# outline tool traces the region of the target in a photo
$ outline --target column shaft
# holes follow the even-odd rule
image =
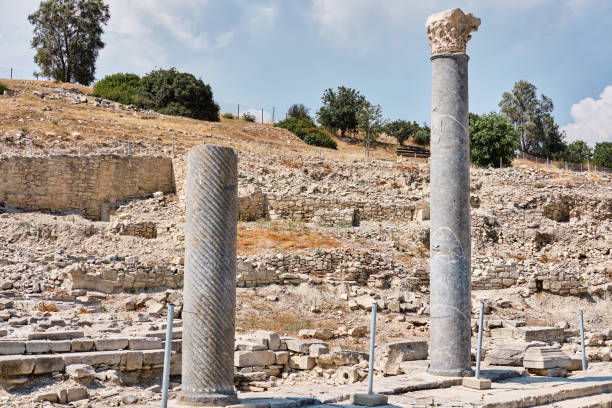
[[[180,403],[199,406],[227,405],[237,401],[233,382],[234,369],[233,364],[235,325],[236,286],[237,186],[237,155],[232,149],[201,144],[191,149],[187,159],[184,294],[182,362],[182,389],[178,399]]]
[[[470,185],[469,153],[468,88],[468,57],[463,53],[444,53],[432,56],[432,101],[430,201],[431,214],[430,229],[431,233],[430,256],[430,363],[429,372],[441,375],[465,375],[471,372],[470,343],[471,331],[471,258],[469,189]]]

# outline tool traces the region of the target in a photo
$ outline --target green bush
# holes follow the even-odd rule
[[[612,168],[612,142],[599,142],[601,143],[596,143],[593,156],[593,161],[595,165],[603,167]]]
[[[292,117],[286,119],[275,124],[275,127],[280,127],[290,131],[303,140],[307,134],[309,129],[317,128],[313,121],[309,118],[304,118],[300,119]]]
[[[154,110],[164,114],[177,115],[208,121],[219,121],[219,106],[214,102],[211,87],[191,74],[178,72],[174,67],[167,70],[163,69],[155,70],[143,77],[140,82],[139,103],[142,107]]]
[[[116,74],[108,75],[94,85],[93,90],[93,95],[102,98],[118,102],[122,104],[138,104],[138,96],[140,88],[140,79],[137,75],[128,73],[118,73]]]
[[[337,149],[337,144],[335,140],[324,130],[320,126],[315,128],[309,129],[306,135],[303,140],[306,144],[318,146],[326,148]]]
[[[234,119],[234,115],[231,113],[223,113],[222,117],[225,119]]]
[[[311,119],[309,114],[309,110],[305,105],[301,104],[294,104],[292,105],[291,105],[288,111],[288,115],[290,118],[301,119]]]
[[[1,82],[0,83],[0,94],[1,96],[4,92],[4,91],[9,89],[6,85]]]
[[[509,166],[515,156],[515,152],[518,148],[519,136],[518,132],[506,116],[492,111],[490,114],[476,115],[470,113],[469,138],[470,136],[470,156],[471,162],[480,167],[499,167],[501,157],[504,166]]]
[[[249,112],[246,112],[241,115],[242,120],[249,122],[256,122],[256,118],[254,114]]]
[[[430,130],[427,126],[423,126],[425,127],[421,128],[414,133],[413,136],[414,143],[424,146],[429,145],[431,136],[430,135]]]

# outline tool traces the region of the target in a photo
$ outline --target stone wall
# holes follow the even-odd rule
[[[111,227],[111,232],[121,235],[126,235],[146,238],[149,239],[157,238],[157,225],[153,222],[122,223],[116,222]]]
[[[174,192],[173,168],[171,159],[163,157],[125,156],[105,154],[101,155],[75,156],[65,155],[38,157],[10,157],[0,158],[0,203],[7,207],[13,207],[26,210],[42,210],[54,212],[76,211],[93,220],[107,220],[109,208],[117,201],[147,196],[157,191]]]

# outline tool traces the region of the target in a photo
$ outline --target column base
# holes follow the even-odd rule
[[[474,377],[474,370],[470,369],[455,369],[457,370],[449,369],[432,369],[431,367],[426,371],[430,374],[438,376],[453,377]]]
[[[204,407],[208,406],[213,407],[220,407],[237,404],[237,393],[229,394],[218,394],[212,393],[192,394],[186,395],[181,392],[176,399],[173,406],[177,407]]]

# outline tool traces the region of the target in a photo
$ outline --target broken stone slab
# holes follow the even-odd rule
[[[526,350],[523,361],[523,366],[528,369],[538,369],[561,368],[571,366],[572,363],[571,358],[566,355],[557,347],[531,347]]]
[[[516,341],[514,342],[500,342],[493,344],[491,348],[487,352],[484,361],[487,365],[506,366],[510,366],[523,367],[523,360],[526,350],[531,347],[542,347],[547,345],[547,343],[541,342],[526,342]]]
[[[273,331],[259,330],[255,332],[255,338],[264,340],[269,350],[276,351],[280,349],[281,341],[280,335]]]
[[[402,373],[400,365],[403,361],[424,360],[428,357],[428,345],[427,341],[408,341],[385,344],[376,347],[374,368],[386,375],[397,375]]]
[[[491,380],[490,380],[486,378],[464,377],[462,381],[462,386],[470,388],[480,390],[486,389],[490,389],[491,387]]]
[[[282,340],[285,341],[288,350],[299,353],[304,354],[309,354],[310,346],[314,344],[319,344],[328,345],[325,343],[320,341],[286,338]]]
[[[309,350],[310,356],[315,357],[319,357],[329,352],[329,349],[327,345],[321,344],[314,344],[310,346]]]
[[[239,342],[241,343],[236,343],[235,348],[236,351],[255,351],[268,350],[268,348],[266,345],[254,343],[244,342]]]
[[[65,372],[72,378],[77,380],[88,379],[94,376],[95,372],[92,366],[85,364],[72,364],[65,367]]]
[[[276,360],[275,363],[281,365],[283,365],[288,364],[289,358],[289,352],[285,351],[275,351]]]
[[[276,355],[273,351],[263,350],[261,351],[236,351],[234,354],[234,366],[238,367],[257,366],[263,366],[275,364],[276,359]]]
[[[66,365],[75,364],[86,364],[94,367],[99,366],[116,366],[120,365],[122,352],[114,351],[97,351],[95,352],[86,352],[65,354],[61,355]]]
[[[48,341],[50,340],[31,340],[26,342],[26,353],[31,354],[54,353],[58,353],[67,352],[71,351],[71,340]]]
[[[65,366],[63,358],[59,356],[51,355],[43,355],[39,356],[36,356],[34,369],[32,374],[46,374],[54,372],[58,372],[63,371]]]
[[[293,355],[295,356],[290,356],[289,361],[290,366],[292,369],[305,370],[309,370],[313,368],[315,364],[315,358],[310,356],[303,356]]]
[[[75,340],[71,340],[71,351],[74,352],[83,352],[92,351],[94,348],[94,341],[90,339],[73,339]]]
[[[46,401],[54,403],[59,401],[59,397],[57,392],[45,391],[39,393],[34,396],[35,401],[42,402]]]

